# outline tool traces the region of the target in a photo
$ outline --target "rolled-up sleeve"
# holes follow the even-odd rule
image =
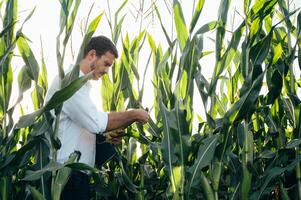
[[[94,133],[103,133],[106,129],[108,122],[108,114],[104,112],[99,111],[93,103],[89,97],[89,90],[84,86],[79,90],[70,98],[66,101],[64,102],[62,112],[69,117],[69,118],[80,126],[88,130],[89,132]]]

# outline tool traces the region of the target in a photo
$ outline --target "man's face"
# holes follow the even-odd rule
[[[115,59],[115,56],[110,52],[106,52],[106,53],[101,56],[102,57],[95,56],[95,59],[91,62],[90,67],[91,71],[93,71],[93,75],[92,80],[98,80],[102,75],[106,74],[113,63]]]

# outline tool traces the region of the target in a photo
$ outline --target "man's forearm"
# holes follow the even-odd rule
[[[135,113],[135,110],[129,110],[131,111],[117,112],[112,112],[108,114],[108,122],[107,126],[106,131],[109,131],[121,128],[125,128],[130,125],[134,122],[136,121],[137,117]]]

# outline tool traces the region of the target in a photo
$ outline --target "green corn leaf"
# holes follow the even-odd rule
[[[19,37],[17,41],[17,45],[20,53],[23,59],[26,64],[26,67],[28,67],[28,71],[31,78],[33,80],[37,82],[38,82],[39,70],[39,66],[37,61],[34,55],[25,38],[23,37]]]
[[[230,101],[232,104],[235,100],[235,97],[237,93],[238,89],[237,90],[238,86],[238,83],[240,75],[241,74],[239,69],[237,69],[233,76],[232,76],[230,80],[231,82],[231,87],[230,85],[229,90]]]
[[[220,3],[218,13],[219,16],[218,19],[220,25],[217,29],[216,34],[216,60],[217,62],[220,61],[222,55],[223,43],[224,38],[225,34],[225,28],[227,21],[227,17],[230,4],[230,1],[232,0],[223,0],[225,1],[220,1]]]
[[[249,13],[248,19],[251,19],[252,21],[259,17],[262,20],[268,15],[271,13],[275,6],[277,2],[277,0],[269,0],[265,1],[256,1],[251,10]]]
[[[57,162],[51,161],[48,164],[41,169],[36,171],[27,170],[25,176],[22,180],[27,181],[34,181],[40,179],[44,173],[48,172],[56,171],[67,167],[73,168],[71,169],[75,170],[87,170],[96,173],[100,172],[97,169],[87,165],[83,163],[72,163],[68,162],[63,164]]]
[[[71,169],[76,170],[89,171],[94,173],[98,173],[100,172],[99,170],[84,163],[80,163],[76,162],[75,163],[71,163],[66,165],[68,167],[73,168]]]
[[[127,156],[127,160],[130,165],[132,165],[137,162],[137,154],[136,156],[137,143],[136,139],[135,139],[131,137],[130,139],[129,137],[128,146],[128,152],[126,156]]]
[[[212,186],[214,191],[218,191],[219,187],[219,184],[222,171],[223,165],[223,163],[219,161],[213,161],[212,168],[212,173],[213,177],[212,180]]]
[[[280,44],[276,45],[276,47],[272,50],[274,50],[273,61],[272,61],[274,65],[279,59],[280,59],[283,53],[283,49],[281,44]]]
[[[212,136],[207,138],[203,140],[202,145],[199,147],[197,159],[195,161],[193,165],[189,170],[190,175],[191,173],[191,179],[190,177],[189,184],[187,194],[189,197],[191,189],[191,188],[195,186],[195,183],[201,174],[200,173],[202,168],[210,164],[211,161],[214,155],[215,149],[219,135],[214,135]]]
[[[269,132],[272,133],[278,133],[279,131],[278,125],[277,124],[273,118],[271,113],[268,113],[268,115],[266,115],[266,119],[264,120],[266,120],[266,124],[267,124],[269,128]]]
[[[264,152],[263,150],[259,156],[258,155],[259,158],[270,159],[275,157],[276,155],[276,153],[272,151],[268,150],[264,150]]]
[[[172,175],[173,173],[175,180],[175,185],[176,189],[175,193],[172,193],[173,199],[178,199],[183,198],[184,192],[184,181],[185,177],[183,173],[184,173],[184,166],[182,165],[180,166],[175,166],[173,167],[173,171]]]
[[[9,187],[9,181],[8,177],[4,176],[3,175],[0,179],[0,187],[1,199],[8,199]]]
[[[153,53],[155,54],[153,55],[156,55],[156,51],[157,47],[156,49],[156,44],[151,34],[147,34],[149,44]]]
[[[41,70],[39,76],[38,84],[42,87],[44,91],[43,92],[43,97],[47,96],[46,95],[46,91],[48,91],[48,86],[47,71],[44,55],[42,41],[41,42]]]
[[[214,198],[214,193],[211,186],[209,181],[206,177],[202,171],[200,172],[201,176],[200,178],[201,182],[201,186],[203,189],[207,200],[213,200]],[[194,197],[194,195],[191,196]],[[189,197],[186,198],[189,199]]]
[[[283,101],[284,110],[286,111],[287,115],[288,118],[291,123],[292,127],[296,128],[296,126],[295,113],[293,104],[289,98],[283,98],[283,99],[282,103]]]
[[[252,106],[249,105],[255,105],[255,101],[257,100],[262,84],[264,73],[261,73],[255,80],[252,84],[250,88],[244,94],[232,107],[229,111],[227,111],[223,120],[224,120],[223,124],[231,124],[236,120],[243,119],[241,118],[245,117],[251,113],[248,113],[252,110]]]
[[[35,11],[36,7],[35,6],[26,18],[22,24],[20,30],[19,28],[18,32],[22,32],[23,27],[26,22],[32,17]]]
[[[60,18],[60,29],[59,33],[57,37],[59,37],[63,32],[63,31],[65,28],[67,24],[69,14],[70,10],[70,9],[72,5],[73,0],[59,0],[61,5]]]
[[[157,7],[155,7],[155,10],[160,23],[162,29],[166,39],[170,47],[172,43],[170,38],[168,34],[164,25],[163,24],[160,13],[159,12]]]
[[[117,44],[117,42],[121,33],[122,25],[126,15],[123,15],[121,19],[119,20],[118,24],[114,26],[114,32],[112,38],[112,42],[113,40],[114,44]]]
[[[281,198],[284,200],[290,200],[290,197],[289,197],[287,189],[285,188],[283,183],[281,182],[280,186],[281,194]]]
[[[36,171],[27,170],[25,174],[25,177],[21,180],[28,181],[32,181],[40,179],[43,174],[47,172],[56,171],[64,167],[65,165],[62,164],[57,162],[51,161],[48,164],[41,169]]]
[[[58,91],[54,93],[54,94],[45,106],[35,112],[21,117],[15,127],[17,129],[23,128],[32,125],[37,118],[41,116],[44,112],[49,111],[55,108],[60,105],[65,101],[68,99],[78,90],[92,77],[92,73],[90,73],[86,75],[76,79],[70,84]]]
[[[11,64],[10,65],[9,63],[8,68],[6,75],[5,93],[6,108],[10,107],[9,106],[10,99],[12,90],[13,78],[13,73],[12,69],[13,71]]]
[[[298,61],[299,67],[301,70],[301,45],[299,45],[298,50]]]
[[[205,33],[209,31],[213,30],[218,27],[218,22],[216,21],[211,21],[213,22],[209,22],[201,27],[202,28],[199,28],[195,34],[196,35]]]
[[[196,8],[194,12],[190,26],[190,33],[192,33],[192,31],[193,31],[198,20],[203,8],[204,4],[204,0],[199,0],[197,3]]]
[[[43,106],[43,95],[42,97],[43,89],[38,85],[36,85],[36,86],[32,92],[31,95],[32,102],[34,106],[34,109],[37,110],[41,107]]]
[[[136,131],[131,131],[127,133],[127,137],[128,136],[132,138],[135,138],[139,143],[149,145],[155,147],[158,145],[156,143],[151,141],[147,136],[144,135],[146,134]]]
[[[298,139],[299,138],[300,138],[301,122],[301,104],[298,105],[294,107],[295,115],[296,127],[294,131],[298,134],[296,134]]]
[[[17,22],[15,22],[17,21],[13,22],[9,24],[5,27],[3,29],[0,33],[0,38],[1,38],[10,31],[11,31],[11,28],[12,30]]]
[[[183,51],[187,41],[189,39],[186,25],[182,9],[180,4],[178,0],[175,0],[173,5],[174,15],[174,22],[176,26],[177,36],[180,45],[180,49]]]
[[[103,13],[100,14],[93,19],[89,25],[86,33],[85,34],[84,38],[81,45],[80,51],[77,57],[77,62],[75,63],[79,63],[79,62],[83,57],[84,52],[84,48],[90,41],[99,24],[100,20],[102,19]]]
[[[125,7],[128,2],[128,0],[124,0],[124,1],[120,7],[118,9],[115,14],[116,17],[116,19],[122,9]]]
[[[5,172],[3,169],[7,168],[6,169],[6,170],[13,171],[17,170],[21,167],[22,167],[29,162],[29,160],[33,153],[34,148],[41,142],[41,139],[39,138],[32,140],[27,143],[20,148],[20,149],[16,151],[11,153],[10,155],[0,167],[1,170],[3,170],[3,172]]]
[[[168,61],[170,58],[172,51],[171,53],[171,49],[172,49],[175,43],[171,44],[173,45],[171,48],[169,48],[163,56],[163,57],[160,61],[157,68],[157,73],[156,71],[157,76],[162,77],[160,78],[164,78],[164,74],[166,74],[166,65]],[[170,78],[168,77],[167,77],[168,79]]]
[[[68,181],[71,172],[71,168],[67,167],[64,167],[58,171],[55,178],[54,185],[51,189],[51,195],[53,200],[60,200],[61,192],[62,194],[63,189]],[[73,163],[79,159],[79,152],[75,152],[70,155],[68,160],[63,164],[66,165]]]
[[[297,147],[301,144],[301,139],[294,139],[292,140],[286,144],[286,148],[289,149],[293,149]]]
[[[103,75],[101,79],[102,81],[101,88],[102,104],[103,110],[107,112],[112,110],[111,105],[113,98],[114,86],[110,79],[108,75]]]
[[[280,9],[283,14],[283,16],[287,16],[289,15],[289,11],[287,5],[286,6],[286,1],[284,0],[279,0],[277,1]],[[285,22],[287,26],[288,30],[291,30],[292,26],[292,24],[289,18],[285,18]]]
[[[73,81],[68,85],[60,90],[54,93],[54,94],[49,101],[45,106],[44,111],[48,111],[55,108],[63,102],[70,98],[74,93],[78,90],[92,77],[92,73],[90,73],[86,75],[78,78]]]
[[[208,97],[209,97],[207,92],[209,88],[209,84],[205,77],[203,75],[201,71],[201,70],[196,73],[194,78],[200,94],[204,105],[205,110],[207,113],[207,103]]]
[[[148,68],[152,55],[152,52],[150,52],[150,54],[147,60],[147,62],[145,66],[146,66],[143,74],[143,80],[141,88],[139,92],[139,101],[142,102],[144,91],[145,82]]]
[[[163,131],[164,135],[162,142],[162,147],[163,159],[166,160],[166,166],[170,174],[171,184],[172,182],[173,191],[175,192],[176,189],[174,176],[173,171],[173,165],[174,165],[176,161],[176,157],[174,155],[174,145],[172,142],[172,135],[171,131],[169,127],[171,126],[169,121],[171,121],[167,119],[170,119],[168,112],[166,108],[161,101],[160,106],[160,110],[162,114],[162,116],[164,127],[163,125],[164,129]]]
[[[158,137],[160,136],[161,129],[159,128],[151,118],[149,118],[148,123],[149,127],[148,130],[153,136]]]
[[[26,187],[28,187],[32,196],[34,200],[46,200],[44,196],[35,188],[29,185]]]
[[[247,14],[248,14],[251,1],[252,0],[244,0],[244,13]]]
[[[15,47],[17,41],[15,39],[11,45],[6,48],[5,47],[5,42],[2,40],[0,40],[0,46],[4,48],[0,50],[1,54],[0,59],[0,66],[4,67],[0,69],[0,73],[5,75],[3,76],[5,76],[8,70],[8,66],[4,66],[2,66],[6,64],[5,63],[9,63],[8,61],[10,61],[11,57],[11,53]],[[8,65],[10,64],[7,64]]]
[[[297,36],[299,40],[301,36],[300,37],[301,31],[301,13],[300,11],[297,17]]]
[[[249,196],[250,191],[251,187],[251,174],[248,168],[250,164],[250,166],[252,166],[253,160],[253,149],[254,149],[253,145],[254,143],[253,138],[253,134],[248,129],[248,125],[246,121],[244,120],[238,125],[242,127],[239,129],[238,130],[237,134],[241,135],[243,139],[242,146],[243,144],[242,163],[242,169],[243,173],[242,182],[241,188],[242,186],[241,193],[241,198],[244,199],[248,198]]]
[[[261,65],[266,57],[267,57],[268,53],[270,49],[270,46],[273,33],[273,28],[268,35],[261,41],[259,42],[251,48],[250,53],[250,58],[252,62],[253,65]]]
[[[298,59],[299,69],[301,69],[301,12],[299,12],[297,20],[297,34],[298,38],[297,36],[298,48]]]
[[[174,173],[174,167],[182,170],[181,173],[182,181],[186,178],[182,167],[184,167],[187,161],[188,151],[186,142],[184,138],[189,134],[189,130],[188,125],[186,121],[186,113],[182,110],[180,108],[179,102],[176,102],[174,109],[170,113],[161,101],[160,104],[160,110],[162,117],[163,128],[164,126],[163,132],[162,149],[163,159],[167,167],[167,170],[169,173],[172,186],[171,188],[174,193],[179,189],[184,189],[184,182],[178,182],[175,174]],[[180,192],[184,194],[184,191]]]
[[[267,104],[271,104],[281,95],[281,91],[283,86],[283,79],[281,75],[277,69],[269,68],[266,75],[267,84],[269,91],[267,95]]]
[[[81,0],[75,0],[75,5],[73,6],[73,10],[72,10],[70,18],[68,20],[66,27],[66,33],[63,43],[65,45],[67,45],[67,43],[71,35],[73,27],[75,22],[75,18],[77,14],[77,13]]]
[[[114,22],[114,27],[112,35],[112,42],[113,40],[114,44],[117,44],[117,42],[119,38],[121,31],[122,25],[125,18],[126,14],[122,16],[120,20],[118,22],[118,16],[121,11],[126,5],[128,2],[128,0],[125,0],[118,9],[115,13]],[[110,20],[109,23],[110,24],[111,24]]]
[[[173,56],[173,57],[170,69],[169,75],[169,79],[172,80],[173,75],[174,77],[174,72],[178,61],[177,58],[178,58],[177,55],[177,50],[174,55]],[[177,41],[175,40],[172,42],[174,43]]]
[[[264,20],[264,25],[266,32],[270,32],[273,24],[273,20],[272,16],[273,18],[273,13],[271,13],[268,18],[267,16]]]
[[[213,51],[202,51],[199,58],[200,59],[204,57],[213,53],[215,52]]]
[[[88,27],[88,29],[81,44],[80,50],[77,57],[76,64],[72,70],[70,74],[67,74],[63,81],[65,86],[66,85],[68,84],[79,76],[79,68],[77,65],[84,56],[84,48],[90,41],[93,35],[97,28],[102,17],[103,13],[101,13],[101,14],[95,17],[91,22]]]
[[[219,20],[221,20],[221,22],[225,25],[227,21],[228,12],[231,1],[232,0],[224,0],[226,1],[221,1],[219,7],[218,13],[219,17]]]
[[[282,168],[283,167],[274,167],[267,170],[266,170],[264,174],[261,182],[263,183],[258,187],[259,189],[258,191],[254,192],[253,193],[250,198],[250,199],[254,199],[259,200],[266,189],[268,185],[274,178],[279,177],[285,172],[289,172],[295,169],[296,165],[301,161],[301,156],[297,156],[294,160],[293,162],[292,162],[288,165]]]
[[[125,187],[130,191],[134,193],[138,193],[138,186],[136,186],[127,174],[125,170],[124,166],[121,159],[119,159],[119,166],[121,167],[122,173],[122,181]]]
[[[234,191],[231,196],[230,200],[233,200],[238,199],[238,194],[241,183],[238,183],[237,186],[236,186]]]
[[[70,84],[58,91],[54,93],[54,94],[49,101],[45,106],[44,111],[48,111],[55,108],[63,102],[70,98],[74,93],[78,90],[92,77],[92,73],[90,73],[86,75],[78,78],[75,80]]]
[[[214,74],[212,78],[208,92],[208,96],[209,94],[211,96],[215,90],[217,82],[221,73],[227,68],[232,60],[236,54],[236,50],[240,41],[242,35],[244,30],[244,23],[242,23],[235,31],[228,46],[226,51],[222,57],[220,61],[218,61],[216,65],[214,70]]]
[[[256,18],[252,23],[250,26],[250,32],[248,36],[248,40],[247,42],[250,47],[259,35],[261,33],[262,25],[262,19],[258,18]]]
[[[9,0],[8,2],[7,0],[5,11],[3,22],[3,27],[7,27],[11,24],[15,24],[17,19],[18,1],[16,0]],[[14,25],[12,28],[8,30],[9,31],[5,34],[4,38],[6,45],[7,46],[8,46],[13,43],[14,39]]]

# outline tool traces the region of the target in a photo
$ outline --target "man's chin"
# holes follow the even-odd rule
[[[101,79],[102,75],[100,76],[91,78],[93,79],[91,80],[99,81],[97,80]]]

